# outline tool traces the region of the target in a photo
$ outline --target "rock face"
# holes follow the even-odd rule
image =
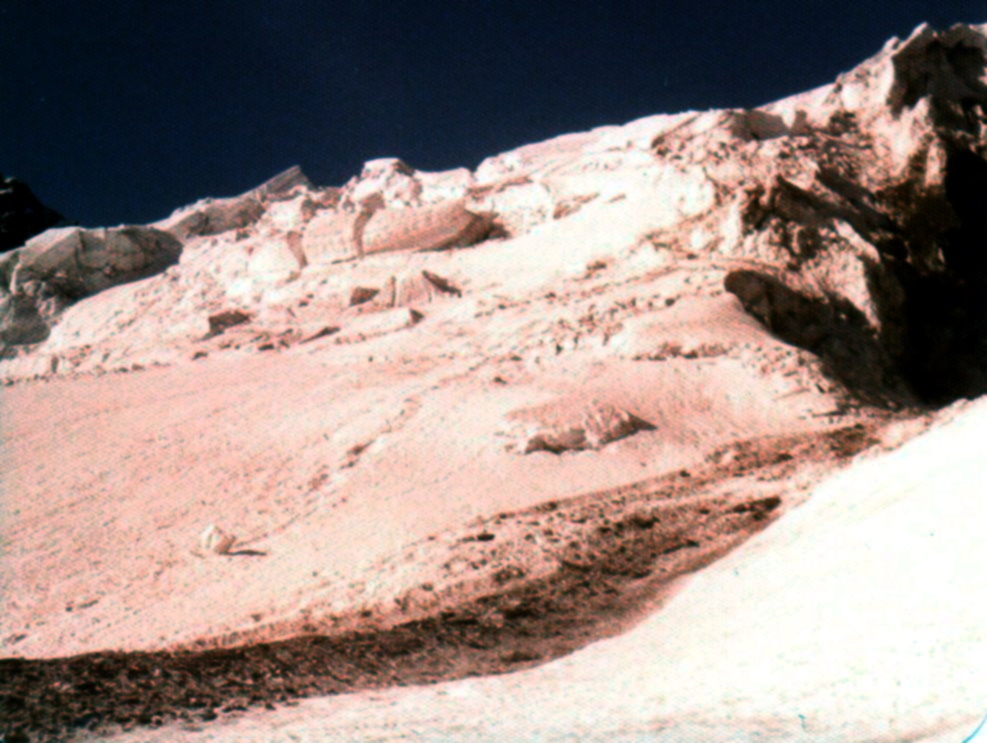
[[[18,262],[8,289],[14,294],[23,293],[31,283],[43,283],[51,290],[69,299],[79,299],[96,294],[112,286],[127,283],[159,273],[177,262],[181,251],[181,242],[168,234],[152,228],[130,227],[85,230],[75,227],[50,230],[28,242],[18,254]]]
[[[315,191],[299,167],[293,167],[240,196],[226,199],[207,199],[178,211],[154,225],[91,229],[69,227],[49,230],[0,259],[0,341],[9,346],[30,345],[46,340],[66,309],[77,302],[113,287],[158,275],[178,262],[185,244],[200,238],[234,231],[241,237],[265,215],[273,225],[298,225],[300,212],[309,214],[321,205],[335,203],[335,190]],[[299,249],[300,233],[290,231],[279,241],[252,246],[241,272],[245,278],[256,276],[267,282],[291,281],[306,262]],[[304,199],[296,198],[304,190]]]
[[[156,274],[176,263],[181,252],[181,243],[170,234],[147,227],[128,227],[86,230],[74,227],[49,230],[31,240],[8,259],[10,268],[5,285],[0,287],[0,339],[9,344],[33,343],[44,340],[61,312],[72,303],[116,285],[127,283]]]
[[[987,260],[979,247],[987,237],[980,201],[987,197],[986,87],[980,80],[986,48],[981,28],[963,27],[937,32],[923,25],[905,41],[896,41],[832,85],[756,109],[659,116],[528,146],[485,160],[475,172],[421,173],[396,158],[369,161],[361,174],[339,189],[314,189],[297,167],[238,198],[202,201],[153,226],[183,242],[184,258],[169,279],[133,291],[146,295],[177,290],[196,317],[187,320],[190,342],[205,315],[232,301],[254,314],[276,289],[281,304],[304,301],[315,280],[331,306],[345,307],[347,298],[327,290],[340,274],[331,265],[381,254],[438,250],[561,230],[565,222],[609,209],[616,215],[632,194],[649,202],[634,215],[638,243],[669,262],[684,258],[719,262],[726,289],[777,336],[818,355],[830,376],[864,399],[942,401],[987,390],[987,311],[980,300],[987,285]],[[157,236],[154,249],[125,231],[56,231],[24,251],[15,277],[20,286],[28,275],[43,283],[35,314],[25,300],[7,300],[7,338],[37,342],[67,304],[116,284],[158,272],[175,260],[176,245]],[[106,345],[112,359],[117,329],[96,324],[79,340],[89,346]],[[134,333],[144,324],[130,294],[114,312]],[[148,328],[136,347],[160,346],[160,339]],[[68,267],[69,256],[83,251],[91,264]]]
[[[761,270],[763,290],[757,314],[780,335],[811,348],[846,370],[854,369],[850,357],[864,353],[864,365],[874,370],[878,355],[887,355],[891,371],[900,375],[922,398],[933,400],[978,394],[987,388],[983,304],[978,298],[987,286],[987,262],[980,247],[987,236],[982,210],[975,207],[987,195],[984,126],[985,86],[980,80],[985,64],[983,30],[961,27],[938,33],[923,25],[904,42],[892,41],[882,53],[828,87],[769,106],[757,114],[774,122],[769,132],[753,129],[750,114],[734,116],[733,125],[763,175],[754,184],[719,177],[731,164],[709,169],[720,185],[735,186],[741,195],[735,202],[735,252],[755,258],[766,254],[785,266],[782,273]],[[738,289],[745,304],[753,307],[751,274],[728,276],[728,289]],[[815,325],[806,335],[792,325]],[[868,333],[878,348],[865,350]],[[774,166],[761,160],[776,156]],[[669,146],[660,137],[656,148]]]
[[[41,203],[26,184],[18,179],[0,174],[0,254],[23,245],[27,240],[64,221],[61,215]]]

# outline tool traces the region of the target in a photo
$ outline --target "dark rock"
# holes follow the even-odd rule
[[[65,222],[60,214],[41,203],[26,184],[15,178],[4,178],[0,173],[0,254],[23,245],[26,241],[52,227]]]
[[[336,326],[324,326],[318,330],[302,338],[299,342],[304,344],[339,332],[340,328]]]
[[[448,293],[458,297],[462,296],[461,289],[445,278],[423,269],[422,275],[441,292]]]
[[[227,310],[209,316],[208,320],[209,324],[209,335],[214,336],[222,333],[229,328],[248,322],[251,318],[250,314],[237,310]]]
[[[35,302],[31,297],[24,295],[0,296],[0,342],[9,345],[21,345],[41,342],[47,339],[50,332],[49,326],[43,319]]]
[[[312,188],[312,184],[299,166],[295,165],[273,177],[253,190],[253,193],[269,198],[287,195],[296,187]]]
[[[376,297],[379,292],[379,289],[357,286],[351,292],[349,303],[350,306],[355,306],[366,303]]]

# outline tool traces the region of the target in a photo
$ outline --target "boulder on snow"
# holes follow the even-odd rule
[[[458,287],[447,279],[427,270],[422,270],[409,273],[399,278],[391,276],[380,289],[369,289],[362,287],[356,287],[351,294],[351,306],[367,303],[370,310],[388,309],[398,307],[409,307],[429,303],[443,296],[461,296],[462,292]]]
[[[206,552],[221,555],[225,555],[229,553],[236,541],[235,535],[228,533],[216,525],[209,524],[200,536],[200,547]]]
[[[537,451],[545,451],[557,454],[567,451],[598,449],[609,443],[632,435],[640,431],[654,430],[655,426],[633,414],[609,403],[599,401],[561,400],[546,404],[513,411],[506,416],[510,426],[508,433],[515,441],[517,449],[525,454]]]

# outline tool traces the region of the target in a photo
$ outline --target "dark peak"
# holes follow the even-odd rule
[[[19,247],[32,237],[52,227],[65,222],[63,216],[41,203],[25,182],[15,177],[5,177],[0,173],[0,254]]]

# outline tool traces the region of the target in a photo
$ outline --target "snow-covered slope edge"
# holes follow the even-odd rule
[[[987,558],[987,546],[982,533],[987,511],[982,491],[982,443],[987,435],[987,400],[945,410],[926,433],[887,453],[875,453],[819,485],[805,505],[689,581],[664,607],[632,630],[540,668],[498,677],[300,702],[298,707],[245,717],[202,732],[182,731],[188,741],[348,740],[545,741],[883,741],[960,741],[975,728],[987,708],[983,692],[987,685],[987,610],[981,566]],[[175,731],[118,737],[113,740],[172,740]]]

